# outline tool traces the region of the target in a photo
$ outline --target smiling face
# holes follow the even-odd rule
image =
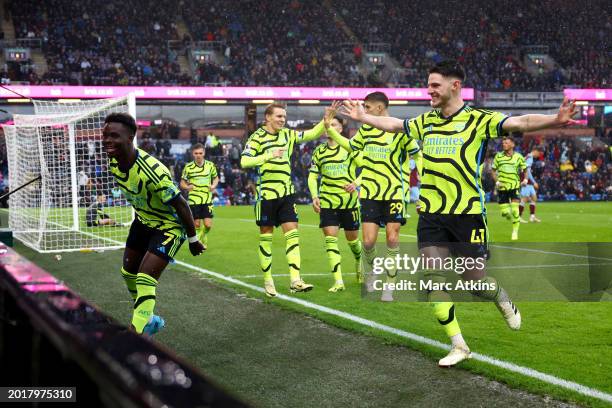
[[[285,109],[277,107],[274,107],[271,113],[265,115],[266,125],[275,133],[281,130],[284,126],[286,122],[286,118],[287,114]]]
[[[134,136],[128,128],[121,123],[113,122],[109,122],[104,125],[102,133],[102,144],[105,151],[109,157],[117,159],[122,157],[126,157],[133,147],[133,140]]]
[[[461,82],[459,79],[451,77],[446,77],[438,73],[433,73],[429,75],[428,82],[428,93],[431,98],[430,105],[434,108],[444,108],[454,96],[459,95],[461,87]]]

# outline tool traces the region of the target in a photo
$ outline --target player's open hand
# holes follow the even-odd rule
[[[192,243],[189,243],[189,249],[191,253],[193,256],[197,256],[201,254],[205,251],[205,247],[199,240]]]
[[[521,181],[521,185],[523,186],[526,186],[528,183],[528,179],[524,179]]]
[[[331,123],[339,109],[341,105],[340,101],[333,101],[331,105],[331,106],[325,108],[325,111],[323,119],[324,125],[327,130],[331,125]]]
[[[344,185],[343,187],[346,192],[351,193],[355,192],[357,188],[356,184],[354,182]]]
[[[563,101],[559,109],[557,116],[557,122],[559,126],[563,126],[572,125],[578,122],[571,118],[578,113],[578,109],[575,104],[575,101],[573,100],[570,101],[567,97],[564,97]]]
[[[313,203],[312,203],[315,213],[320,213],[320,200],[318,197],[314,197],[313,199]]]
[[[362,104],[362,102],[358,101],[348,100],[344,100],[338,112],[342,115],[350,118],[356,121],[361,121],[365,114],[365,110]]]

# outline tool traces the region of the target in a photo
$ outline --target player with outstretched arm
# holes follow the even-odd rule
[[[469,107],[462,99],[461,90],[466,76],[462,66],[455,61],[442,61],[429,70],[428,93],[431,98],[430,104],[433,109],[412,119],[405,119],[367,114],[359,101],[344,101],[342,112],[355,120],[388,132],[404,132],[414,139],[422,140],[423,165],[417,240],[422,255],[426,258],[438,259],[448,257],[453,245],[455,255],[471,257],[486,257],[488,234],[481,177],[487,142],[508,132],[526,132],[559,127],[573,123],[572,117],[577,111],[574,103],[564,99],[557,114],[550,115],[534,114],[510,117],[498,112]],[[456,316],[455,307],[446,292],[439,290],[427,293],[436,317],[450,338],[452,345],[450,353],[439,361],[440,366],[449,367],[471,357],[470,350],[462,336]],[[519,311],[502,288],[495,284],[494,278],[486,276],[485,268],[471,268],[462,274],[463,280],[487,283],[479,287],[495,287],[495,290],[477,290],[473,294],[495,303],[511,329],[520,329],[521,319]],[[428,276],[432,281],[445,280],[444,271],[426,270]]]
[[[256,167],[258,169],[257,198],[255,209],[256,224],[260,227],[259,248],[259,260],[264,279],[264,288],[267,296],[275,297],[277,293],[271,272],[272,254],[272,238],[274,227],[281,227],[286,241],[286,255],[289,268],[291,292],[307,292],[313,289],[313,285],[304,282],[300,276],[301,262],[299,244],[298,219],[294,186],[291,177],[291,166],[290,159],[296,144],[317,139],[325,130],[323,121],[319,122],[314,128],[303,132],[299,132],[285,127],[287,114],[285,106],[277,103],[267,105],[265,112],[265,123],[250,136],[242,153],[240,164],[242,168]]]
[[[418,143],[401,130],[392,132],[364,123],[350,140],[336,133],[330,133],[330,137],[348,152],[360,152],[362,164],[360,201],[363,243],[363,260],[368,266],[368,275],[366,279],[366,291],[374,291],[373,284],[377,277],[371,272],[376,253],[376,244],[380,227],[384,228],[386,235],[386,258],[394,259],[399,253],[399,241],[400,227],[406,223],[406,199],[409,193],[410,172],[409,167],[409,158],[412,157],[420,169],[421,155]],[[374,92],[365,96],[363,109],[369,116],[388,117],[389,98],[383,92]],[[395,267],[385,268],[388,282],[394,282],[398,271]],[[393,301],[392,291],[383,290],[381,301]]]

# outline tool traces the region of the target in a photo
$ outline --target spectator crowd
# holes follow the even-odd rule
[[[377,0],[373,2],[281,0],[275,2],[262,0],[179,0],[131,0],[85,1],[51,0],[9,0],[7,7],[14,23],[17,38],[41,38],[49,71],[39,78],[27,63],[20,69],[9,63],[2,74],[4,80],[18,80],[34,83],[59,83],[101,85],[199,85],[212,83],[230,85],[359,86],[409,85],[420,88],[425,85],[427,67],[442,59],[456,58],[465,65],[468,75],[467,85],[484,90],[557,90],[566,85],[604,88],[610,86],[610,42],[612,27],[609,3],[605,0],[593,0],[587,5],[566,0],[545,0],[535,3],[525,0],[517,0],[501,12],[497,3],[484,1],[462,2],[450,0],[441,7],[434,7],[426,0],[407,1]],[[381,83],[385,78],[369,74],[361,64],[364,53],[360,46],[380,42],[390,45],[390,53],[403,68],[394,83]],[[221,46],[222,62],[209,61],[198,66],[193,73],[181,72],[178,51],[167,44],[171,39],[187,45],[194,41],[216,41]],[[559,66],[527,72],[523,62],[527,46],[544,46]],[[186,32],[179,35],[179,25],[188,27]]]

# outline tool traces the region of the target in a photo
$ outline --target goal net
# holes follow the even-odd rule
[[[133,211],[117,186],[110,171],[108,158],[102,147],[102,129],[105,117],[112,112],[126,112],[135,117],[135,101],[133,95],[119,98],[64,103],[47,101],[34,101],[35,115],[14,115],[14,125],[4,127],[6,139],[9,170],[9,184],[11,191],[35,179],[39,179],[12,194],[9,200],[9,226],[15,237],[28,246],[40,252],[51,252],[112,249],[123,248],[128,225],[133,219]]]

